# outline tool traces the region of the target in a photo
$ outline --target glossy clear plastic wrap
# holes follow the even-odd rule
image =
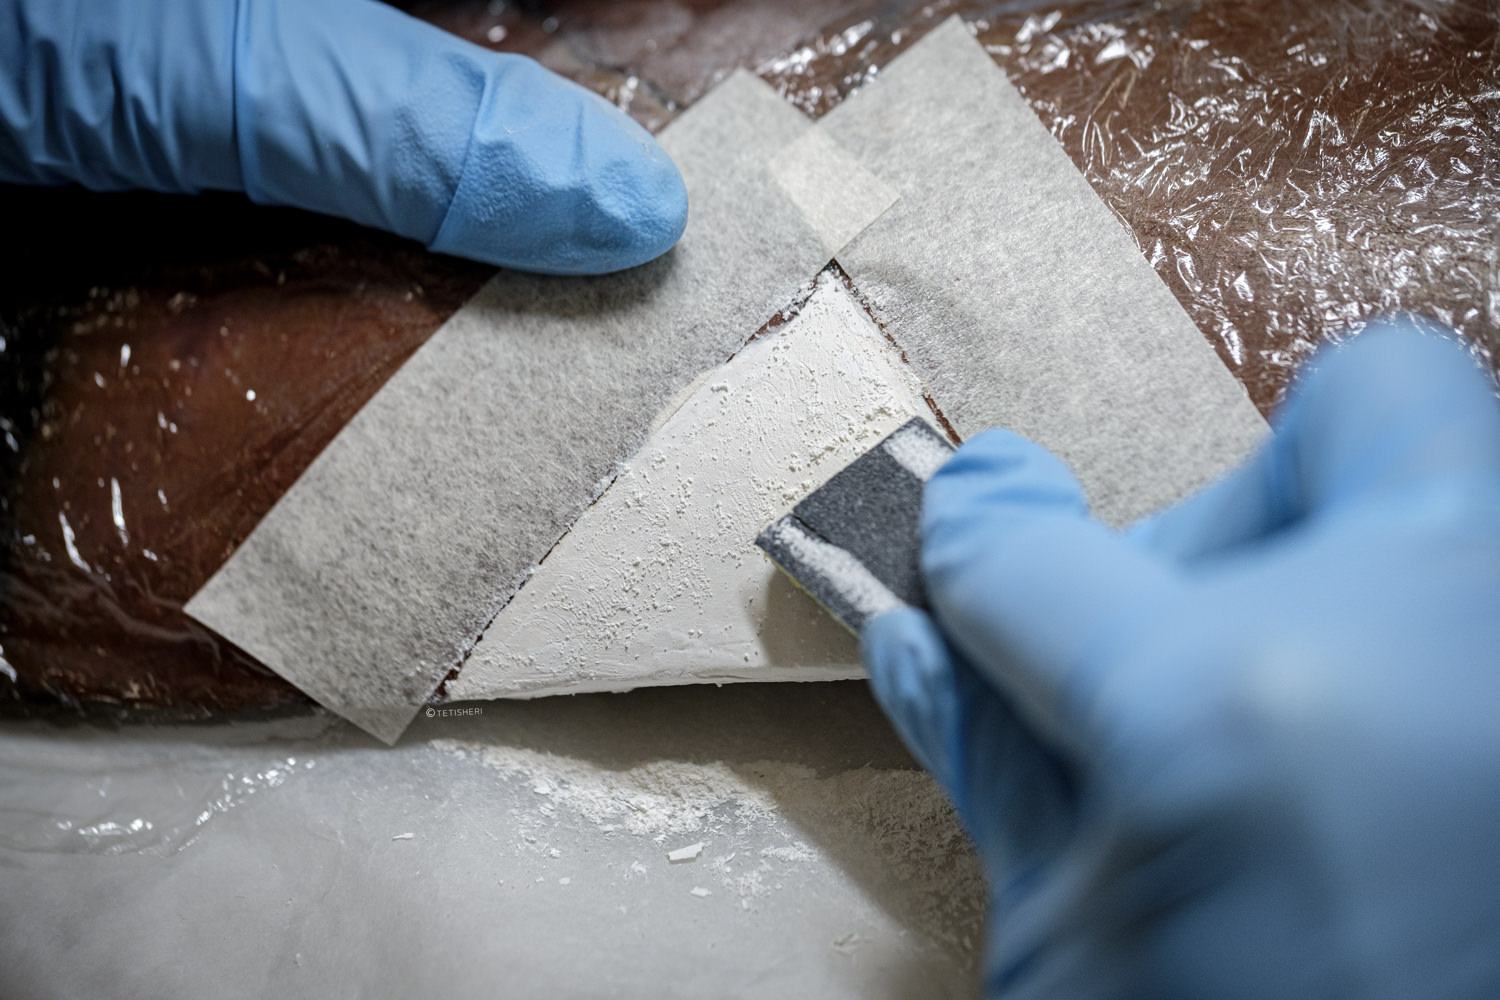
[[[1477,0],[1380,0],[1301,3],[1284,0],[1162,0],[1064,5],[947,3],[926,5],[895,20],[857,22],[765,67],[766,74],[811,112],[823,111],[936,20],[960,12],[1103,198],[1118,214],[1162,277],[1263,410],[1270,412],[1296,366],[1321,343],[1347,335],[1372,315],[1393,311],[1420,312],[1460,331],[1487,361],[1500,343],[1500,8]]]

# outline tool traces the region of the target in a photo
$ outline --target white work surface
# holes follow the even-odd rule
[[[0,995],[9,1000],[55,997],[167,998],[182,997],[941,997],[970,995],[984,896],[977,863],[938,789],[912,764],[860,682],[679,688],[461,707],[481,715],[421,717],[393,749],[326,715],[256,723],[98,729],[33,722],[0,722]],[[697,858],[672,864],[666,853],[702,842]]]

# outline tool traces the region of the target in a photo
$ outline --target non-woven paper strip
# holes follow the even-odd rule
[[[685,177],[691,206],[688,230],[678,248],[658,261],[622,274],[584,279],[501,273],[424,345],[340,433],[188,606],[188,611],[322,703],[385,741],[393,741],[539,560],[644,440],[665,404],[703,372],[723,362],[825,264],[831,252],[890,206],[895,193],[825,141],[804,142],[812,124],[759,79],[742,72],[729,79],[660,135]],[[852,172],[856,181],[822,203],[812,189],[823,179]],[[796,143],[799,162],[770,167],[779,152]],[[840,206],[810,218],[798,207],[811,202]]]
[[[1098,515],[1116,525],[1158,509],[1217,476],[1250,452],[1267,431],[1263,419],[1117,220],[959,19],[946,21],[821,121],[819,128],[902,194],[895,207],[838,253],[838,259],[962,437],[995,425],[1011,428],[1055,450],[1075,469]]]

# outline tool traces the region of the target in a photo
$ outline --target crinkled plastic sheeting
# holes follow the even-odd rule
[[[1401,309],[1425,313],[1459,330],[1491,365],[1500,339],[1500,115],[1500,7],[1478,0],[1379,0],[1306,3],[1289,0],[1160,0],[1154,3],[938,3],[890,20],[861,20],[763,68],[767,76],[808,110],[827,109],[927,27],[954,12],[962,14],[1100,194],[1134,233],[1143,251],[1263,410],[1270,412],[1296,366],[1320,344],[1346,335],[1374,314]]]
[[[1271,409],[1300,359],[1377,311],[1419,309],[1456,326],[1488,361],[1500,340],[1500,10],[1483,0],[1173,0],[1058,4],[847,0],[580,0],[494,4],[470,0],[413,0],[413,12],[488,47],[524,52],[599,91],[657,130],[737,65],[753,66],[809,114],[824,113],[942,19],[961,13],[1138,243],[1262,409]],[[303,704],[301,696],[233,646],[186,619],[182,606],[378,385],[485,279],[485,270],[327,219],[252,208],[230,197],[192,199],[0,189],[0,207],[29,250],[0,285],[0,711],[54,704],[192,710]]]

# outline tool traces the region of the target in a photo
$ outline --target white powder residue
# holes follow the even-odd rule
[[[886,453],[919,480],[926,482],[952,457],[953,451],[922,426],[911,426],[894,433],[884,444]]]
[[[795,559],[799,572],[810,572],[822,577],[849,604],[868,619],[900,606],[902,602],[888,587],[848,551],[812,535],[790,520],[782,520],[768,529],[768,534],[787,549]]]
[[[486,766],[527,781],[532,788],[542,784],[549,788],[548,804],[563,805],[596,826],[610,825],[629,834],[663,840],[670,835],[691,833],[707,829],[714,810],[727,806],[741,819],[771,819],[776,813],[776,801],[771,789],[743,777],[739,767],[720,762],[689,764],[677,761],[653,761],[615,771],[590,762],[534,750],[445,739],[431,740],[431,745],[446,752],[475,757]],[[812,770],[801,768],[810,779]]]
[[[789,862],[812,860],[815,856],[814,852],[804,843],[799,841],[791,845],[765,848],[760,851],[761,856]]]
[[[966,960],[972,960],[982,921],[985,893],[980,863],[945,795],[927,773],[913,769],[864,767],[821,776],[803,764],[773,761],[752,762],[651,760],[620,767],[529,749],[468,740],[432,739],[433,748],[479,762],[529,787],[544,782],[551,792],[537,809],[552,824],[554,807],[562,807],[595,827],[602,836],[620,831],[661,843],[689,834],[714,833],[713,842],[728,844],[755,836],[782,842],[750,853],[730,852],[702,868],[747,902],[782,888],[795,879],[799,867],[819,862],[835,866],[862,883],[879,886],[875,894],[898,899],[911,925]],[[642,877],[649,869],[634,862],[629,874]],[[523,840],[535,841],[535,835],[522,832]]]

